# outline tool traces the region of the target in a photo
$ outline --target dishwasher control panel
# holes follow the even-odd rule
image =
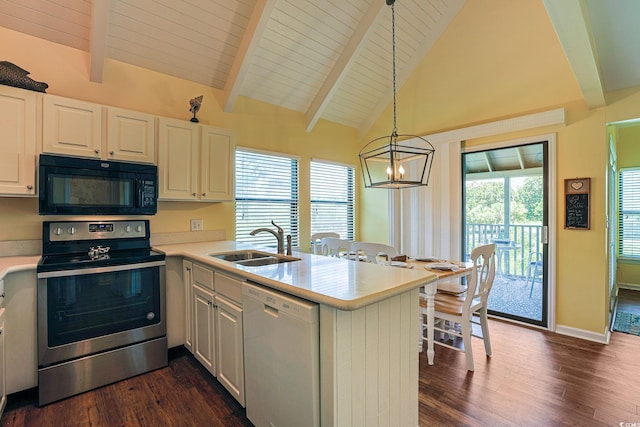
[[[252,298],[259,301],[265,305],[265,310],[269,310],[274,315],[278,315],[282,314],[308,322],[318,322],[318,304],[299,298],[289,295],[281,293],[281,291],[274,291],[262,286],[245,283],[243,286],[243,298]]]

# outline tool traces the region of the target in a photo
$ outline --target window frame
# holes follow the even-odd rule
[[[347,215],[346,222],[346,235],[341,234],[341,238],[354,241],[355,237],[355,215],[356,175],[356,169],[354,165],[336,162],[320,159],[312,158],[309,164],[309,182],[310,228],[310,235],[320,232],[336,232],[335,226],[331,229],[315,230],[313,225],[314,221],[314,205],[337,206],[346,206]],[[319,198],[314,200],[313,189],[313,163],[333,167],[345,168],[347,175],[347,193],[344,201],[331,200]]]
[[[625,216],[632,215],[636,217],[638,225],[637,232],[640,232],[640,167],[620,168],[617,174],[617,217],[617,253],[618,259],[640,262],[640,243],[636,245],[632,245],[628,250],[625,250],[625,239],[623,238],[625,234],[625,227],[629,233],[633,232],[628,228],[634,228],[630,221],[625,221]],[[638,208],[634,209],[629,208],[625,209],[623,203],[625,200],[625,180],[624,175],[630,176],[631,174],[636,175],[629,178],[635,180],[626,190],[631,192],[631,196],[626,199],[627,202],[636,204]]]
[[[288,221],[281,219],[274,218],[268,215],[264,215],[264,220],[254,226],[248,226],[253,229],[264,227],[276,231],[275,227],[270,223],[273,218],[277,224],[283,228],[285,236],[290,234],[292,238],[292,247],[299,247],[300,241],[300,160],[298,156],[237,146],[235,150],[235,169],[234,176],[235,180],[234,201],[234,232],[236,241],[261,245],[272,247],[277,243],[273,236],[268,233],[259,233],[254,236],[244,235],[239,235],[239,230],[248,231],[247,225],[239,225],[239,206],[252,201],[256,203],[255,207],[258,211],[261,203],[272,203],[289,205]],[[291,198],[268,197],[256,198],[238,197],[238,191],[243,189],[237,184],[242,182],[238,175],[243,171],[237,161],[242,161],[246,154],[267,157],[271,157],[290,161],[290,173],[288,181]],[[263,167],[266,162],[262,159]],[[284,185],[282,190],[286,191]],[[278,172],[277,168],[273,171]]]

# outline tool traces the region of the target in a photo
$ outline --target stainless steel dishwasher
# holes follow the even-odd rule
[[[243,310],[246,400],[246,414],[250,421],[257,427],[320,426],[319,400],[320,396],[319,375],[319,309],[317,304],[253,284],[243,284]]]

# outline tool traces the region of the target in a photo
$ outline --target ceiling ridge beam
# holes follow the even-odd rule
[[[112,0],[101,0],[99,1],[93,1],[92,11],[91,26],[90,43],[89,47],[90,51],[89,78],[91,82],[102,83],[106,50],[109,16]]]
[[[598,108],[606,105],[602,76],[594,43],[585,0],[544,0],[544,5],[575,77],[580,87],[585,101],[590,108]]]
[[[306,112],[306,131],[310,132],[313,128],[327,107],[336,92],[338,88],[356,59],[359,52],[362,48],[375,29],[374,23],[378,20],[381,15],[385,5],[382,1],[375,1],[371,5],[362,19],[351,37],[314,98]]]
[[[229,73],[224,89],[224,111],[228,113],[232,111],[251,62],[250,58],[254,52],[265,29],[275,6],[277,0],[258,0],[254,7],[245,32],[240,44]]]

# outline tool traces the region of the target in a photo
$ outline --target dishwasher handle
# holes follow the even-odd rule
[[[273,317],[278,318],[279,316],[279,310],[267,304],[264,304],[264,309],[263,311],[267,314]]]

